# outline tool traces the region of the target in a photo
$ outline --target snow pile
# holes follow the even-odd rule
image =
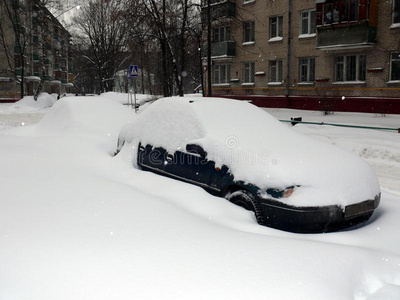
[[[128,98],[128,94],[126,93],[112,92],[105,92],[107,93],[103,93],[99,96],[101,97],[115,101],[116,101],[122,104],[129,104]],[[142,105],[147,102],[155,99],[155,96],[153,96],[145,94],[136,94],[137,104]],[[132,94],[132,102],[133,100],[134,99]]]
[[[66,299],[147,299],[208,299],[351,300],[400,300],[400,236],[397,231],[400,212],[400,198],[386,191],[383,192],[381,205],[365,227],[355,230],[324,234],[308,235],[294,234],[259,226],[251,213],[221,198],[213,197],[198,187],[136,169],[121,156],[113,157],[101,146],[105,143],[113,145],[116,137],[108,134],[109,130],[116,133],[132,112],[115,103],[95,97],[86,97],[76,101],[63,99],[50,110],[46,119],[33,126],[0,131],[0,180],[1,184],[0,211],[0,298],[21,300]],[[379,146],[381,140],[377,139],[375,145]]]
[[[50,107],[54,105],[54,104],[57,100],[58,94],[53,94],[49,95],[48,93],[41,93],[38,98],[36,102],[33,97],[34,96],[27,96],[8,107],[5,111],[5,113],[28,113],[42,110]]]
[[[14,132],[21,134],[29,133],[30,135],[41,136],[68,136],[95,137],[100,140],[107,142],[107,151],[112,154],[115,150],[116,143],[121,127],[135,117],[133,111],[115,102],[98,97],[66,97],[60,99],[48,112],[39,123],[27,128],[15,128]]]
[[[298,134],[262,110],[246,102],[226,99],[212,98],[189,98],[165,98],[157,101],[135,119],[121,134],[128,142],[139,140],[144,144],[163,147],[170,151],[182,150],[190,143],[197,143],[205,149],[208,159],[215,161],[217,166],[225,165],[229,167],[236,181],[250,182],[262,188],[277,188],[284,189],[290,186],[300,186],[291,197],[283,200],[289,204],[300,206],[308,206],[338,204],[343,206],[374,198],[380,192],[379,184],[375,175],[366,163],[349,152]]]

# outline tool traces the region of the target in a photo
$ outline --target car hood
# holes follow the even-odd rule
[[[196,103],[196,111],[208,134],[204,137],[195,141],[206,149],[209,159],[213,160],[220,165],[227,165],[237,181],[242,181],[254,184],[263,189],[274,188],[284,189],[290,186],[296,186],[295,191],[290,197],[278,199],[287,204],[299,206],[347,205],[374,198],[380,191],[379,183],[375,174],[369,165],[362,159],[349,151],[341,149],[333,145],[303,135],[290,128],[288,124],[283,124],[264,111],[247,103],[239,104],[240,109],[232,109],[226,101],[221,101],[219,109],[209,109],[206,101]],[[227,116],[222,117],[218,114],[221,110],[227,112]]]

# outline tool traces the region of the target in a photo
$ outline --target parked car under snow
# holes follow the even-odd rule
[[[302,233],[327,232],[341,229],[365,222],[370,218],[380,201],[380,188],[376,177],[371,169],[362,159],[351,153],[326,143],[299,134],[264,111],[246,102],[228,99],[192,97],[194,98],[165,98],[157,101],[151,105],[122,130],[119,138],[117,153],[124,147],[135,150],[134,164],[142,169],[197,185],[214,194],[254,212],[257,223],[286,231]]]

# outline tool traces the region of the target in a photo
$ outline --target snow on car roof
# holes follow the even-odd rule
[[[262,188],[284,188],[300,184],[302,192],[296,192],[285,201],[289,204],[301,206],[338,204],[343,206],[372,198],[381,191],[375,175],[367,164],[352,153],[302,135],[291,129],[287,124],[283,124],[263,110],[245,101],[219,98],[180,97],[172,97],[158,100],[148,108],[122,133],[129,142],[138,137],[143,144],[165,147],[168,151],[184,150],[187,143],[196,143],[202,146],[207,153],[207,158],[216,162],[216,165],[227,165],[237,180],[253,183]]]

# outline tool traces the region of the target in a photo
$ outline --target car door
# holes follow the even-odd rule
[[[217,167],[216,166],[215,162],[207,158],[207,154],[201,146],[194,144],[188,144],[186,147],[186,151],[176,151],[173,155],[171,154],[167,155],[167,160],[168,162],[165,167],[166,172],[177,178],[193,184],[198,185],[212,192],[219,192],[224,189],[227,181],[229,172],[227,166]]]
[[[164,148],[160,147],[153,147],[151,144],[143,145],[139,143],[138,155],[137,160],[138,164],[142,169],[151,171],[159,173],[164,175],[166,162],[167,152]]]

